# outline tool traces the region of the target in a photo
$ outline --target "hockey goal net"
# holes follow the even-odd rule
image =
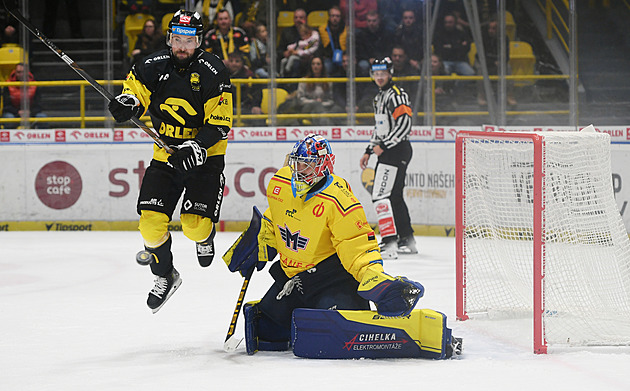
[[[608,134],[589,132],[533,133],[471,132],[458,133],[456,144],[456,195],[457,318],[462,321],[475,316],[490,318],[533,317],[533,333],[534,353],[547,353],[547,346],[630,345],[630,241],[614,199],[610,155],[610,140]]]

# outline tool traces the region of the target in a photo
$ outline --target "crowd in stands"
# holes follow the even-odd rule
[[[269,78],[272,74],[276,77],[303,78],[346,77],[349,66],[353,66],[355,76],[366,77],[374,59],[388,56],[392,59],[394,76],[417,76],[421,74],[425,56],[423,0],[275,0],[277,12],[289,11],[292,18],[292,25],[276,25],[277,37],[276,52],[271,54],[267,21],[269,1],[257,0],[200,0],[195,3],[195,10],[201,14],[205,30],[201,48],[218,56],[229,66],[233,78]],[[433,75],[471,75],[480,74],[478,63],[473,67],[468,59],[472,40],[468,23],[464,16],[462,0],[450,1],[443,8],[431,43],[433,52],[429,58]],[[118,0],[119,13],[131,15],[140,14],[146,15],[142,29],[128,49],[129,63],[133,64],[152,52],[166,48],[164,33],[169,13],[184,7],[184,2],[171,0]],[[347,110],[345,98],[347,91],[344,83],[306,83],[281,84],[290,94],[284,109],[288,112],[343,112]],[[263,84],[251,84],[242,90],[242,113],[259,114]],[[377,91],[372,83],[359,83],[357,87],[357,109],[371,111],[371,100]],[[353,1],[354,21],[355,58],[351,62],[347,55],[349,30],[347,20],[349,1]],[[0,20],[1,43],[17,42],[17,31],[15,21]],[[496,50],[488,34],[484,32],[484,47],[489,55],[489,70],[491,74],[497,72],[495,64]],[[492,1],[478,0],[484,26],[492,21]],[[408,91],[413,104],[417,82],[408,81],[397,83]],[[437,94],[450,94],[453,90],[453,84],[440,83]],[[326,17],[309,26],[310,15],[317,11]],[[274,54],[276,69],[271,69],[270,64]],[[485,100],[481,92],[478,99],[481,105]]]

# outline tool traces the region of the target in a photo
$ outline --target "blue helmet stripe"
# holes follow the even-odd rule
[[[172,34],[184,35],[189,36],[195,36],[197,31],[196,28],[179,26],[172,26]]]

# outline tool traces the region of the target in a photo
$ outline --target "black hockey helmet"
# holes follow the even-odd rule
[[[173,16],[168,25],[167,35],[166,40],[168,45],[171,46],[171,36],[175,34],[191,36],[195,36],[197,41],[197,48],[201,45],[203,30],[203,24],[200,13],[196,12],[182,10],[178,10]]]
[[[370,73],[375,72],[373,71],[385,70],[389,71],[391,74],[393,71],[393,64],[392,60],[388,57],[383,57],[385,58],[375,59],[371,66],[370,71]]]

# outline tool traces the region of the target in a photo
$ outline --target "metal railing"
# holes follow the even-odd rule
[[[81,128],[85,128],[86,123],[104,122],[112,118],[108,116],[95,116],[86,114],[86,86],[92,88],[87,81],[80,80],[68,81],[0,82],[0,88],[15,86],[56,87],[79,87],[79,116],[63,116],[29,117],[28,122],[33,123],[41,122],[52,123],[72,122],[79,123]],[[348,118],[348,113],[321,113],[313,114],[305,113],[291,114],[275,113],[275,110],[270,110],[270,114],[243,114],[241,104],[242,86],[255,84],[268,85],[270,79],[231,79],[232,83],[235,87],[235,107],[234,126],[243,126],[246,120],[268,119],[273,114],[279,119],[302,119],[312,117],[337,118]],[[431,91],[432,125],[436,124],[436,117],[456,117],[489,115],[487,110],[469,111],[438,111],[436,107],[436,82],[454,82],[477,81],[482,80],[482,76],[433,76],[430,81]],[[282,78],[274,80],[280,88],[283,84],[330,82],[335,83],[346,83],[351,80],[347,78]],[[538,80],[569,80],[569,75],[510,75],[505,77],[507,81],[525,81],[534,82]],[[506,111],[506,115],[570,114],[568,109],[566,110],[516,110]],[[421,76],[396,77],[394,81],[417,82],[421,81]],[[123,80],[98,80],[99,84],[118,86],[122,85]],[[23,118],[0,118],[0,126],[7,123],[20,123]],[[373,111],[355,113],[356,118],[369,118],[373,116]],[[357,83],[372,83],[371,79],[367,77],[359,77],[354,79]],[[417,112],[416,117],[425,117],[425,112]],[[141,121],[150,121],[150,116],[142,116]],[[499,76],[489,76],[490,80],[499,80]]]

